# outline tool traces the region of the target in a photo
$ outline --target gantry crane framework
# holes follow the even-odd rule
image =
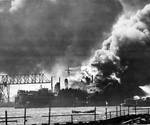
[[[52,84],[52,76],[50,81],[44,74],[18,74],[16,75],[0,75],[0,94],[2,95],[1,99],[2,97],[1,101],[7,100],[9,103],[10,99],[10,86],[13,85],[17,85],[32,84],[47,84],[47,83],[51,84],[51,87],[53,87]]]

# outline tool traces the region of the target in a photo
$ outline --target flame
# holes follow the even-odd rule
[[[146,97],[150,97],[150,85],[146,85],[144,86],[140,86],[141,89],[145,92],[146,96]]]

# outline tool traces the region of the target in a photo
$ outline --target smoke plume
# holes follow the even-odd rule
[[[11,7],[8,12],[5,10],[0,13],[0,71],[10,74],[20,73],[24,73],[39,72],[44,70],[48,70],[50,71],[54,64],[60,62],[64,65],[67,64],[72,66],[81,64],[83,60],[87,59],[91,53],[91,50],[96,47],[97,44],[104,39],[104,34],[107,34],[121,11],[122,11],[122,7],[119,1],[115,0],[108,0],[110,1],[102,0],[43,0],[14,0]]]
[[[127,14],[131,14],[136,13],[136,11],[141,9],[146,5],[150,3],[150,0],[120,0],[121,3],[123,7],[125,13]]]
[[[98,87],[103,88],[111,83],[114,84],[120,84],[121,88],[121,93],[123,93],[127,95],[134,95],[140,89],[137,87],[149,84],[150,80],[150,26],[150,4],[148,4],[142,9],[137,11],[136,15],[131,15],[127,17],[123,12],[123,14],[118,20],[116,24],[113,27],[111,35],[108,39],[103,42],[102,48],[96,51],[94,56],[93,57],[89,62],[90,66],[95,68],[97,69],[97,73],[95,76],[95,83],[96,83]],[[88,75],[86,76],[89,77],[93,74]]]

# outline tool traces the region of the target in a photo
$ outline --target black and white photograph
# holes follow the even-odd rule
[[[0,0],[0,125],[139,125],[150,125],[150,0]]]

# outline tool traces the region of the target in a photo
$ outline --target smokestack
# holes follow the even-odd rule
[[[61,86],[61,77],[59,77],[59,82]]]
[[[61,77],[59,77],[59,84],[61,81]]]
[[[67,77],[64,81],[65,87],[65,89],[68,89],[68,81]]]
[[[53,76],[51,76],[51,90],[53,93]]]
[[[55,85],[55,93],[58,94],[60,90],[60,83],[58,81]]]

